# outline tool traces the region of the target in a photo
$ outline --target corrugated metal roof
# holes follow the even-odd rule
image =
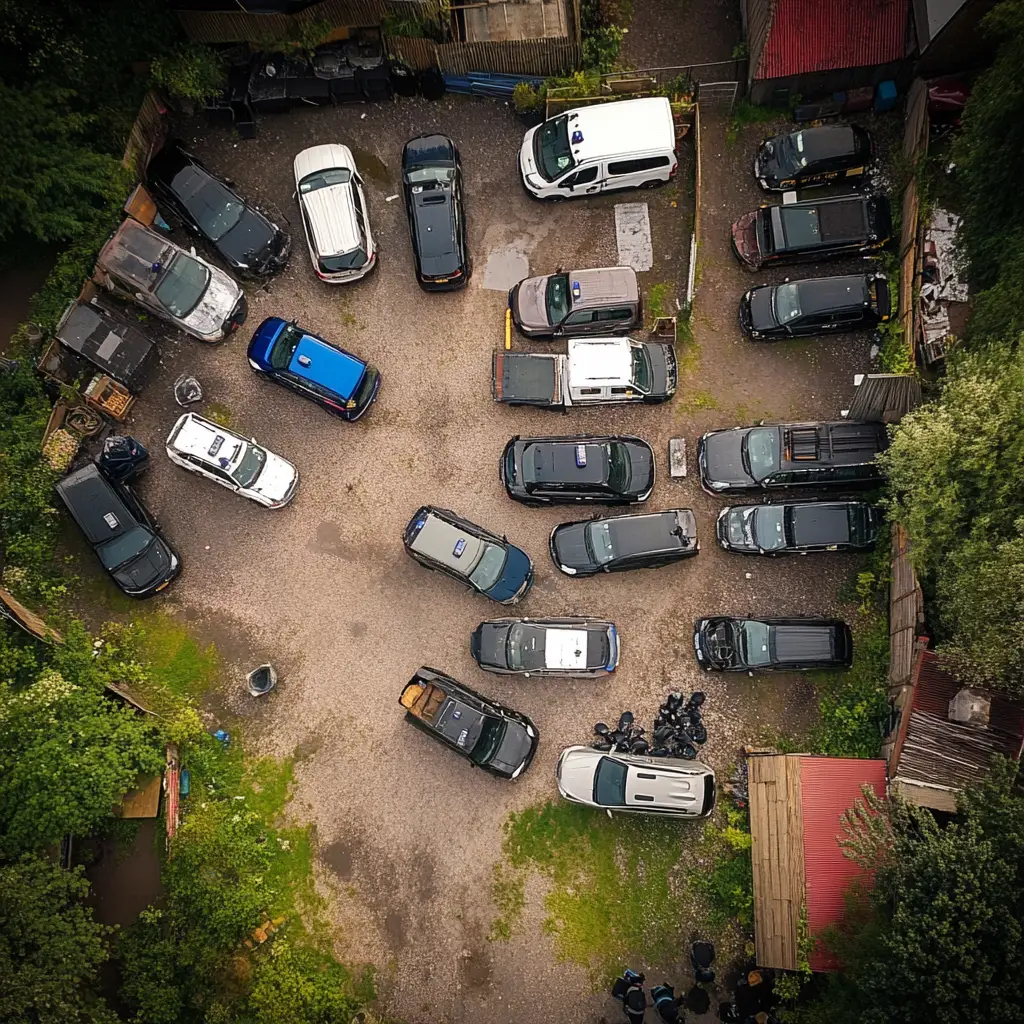
[[[801,757],[801,791],[806,909],[809,933],[815,937],[842,917],[845,907],[844,896],[853,882],[864,877],[864,870],[843,854],[837,839],[842,833],[840,816],[862,796],[861,786],[869,783],[879,796],[884,796],[886,784],[886,764],[884,760]],[[827,950],[817,948],[811,953],[810,962],[813,971],[834,970],[839,965]]]
[[[773,79],[806,73],[883,64],[898,60],[904,56],[909,0],[776,0],[771,26],[754,79]]]

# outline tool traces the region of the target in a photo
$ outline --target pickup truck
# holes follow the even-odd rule
[[[885,195],[853,195],[780,205],[765,205],[741,218],[732,225],[732,249],[740,262],[755,269],[768,265],[864,254],[880,249],[888,242],[892,229],[890,208]]]
[[[403,689],[398,702],[406,711],[406,720],[485,771],[502,778],[515,779],[527,768],[535,753],[539,740],[537,729],[528,717],[505,707],[433,669],[421,667]]]
[[[635,403],[657,404],[666,401],[674,394],[677,384],[677,364],[673,344],[640,342],[627,337],[578,339],[568,341],[568,355],[495,351],[492,366],[492,393],[495,400],[513,405],[530,405],[556,409],[578,406]]]

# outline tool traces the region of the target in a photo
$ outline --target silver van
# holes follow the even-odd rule
[[[643,312],[636,272],[630,266],[581,270],[524,279],[510,290],[508,300],[512,320],[520,333],[527,337],[540,339],[626,332],[643,325]]]

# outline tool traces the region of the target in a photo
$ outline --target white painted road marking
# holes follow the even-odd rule
[[[629,204],[616,204],[615,209],[615,218],[619,265],[631,267],[638,272],[651,270],[653,266],[653,254],[648,207],[647,203],[633,203]]]

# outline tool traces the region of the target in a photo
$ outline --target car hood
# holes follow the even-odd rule
[[[673,345],[662,343],[649,343],[647,348],[650,358],[652,377],[652,394],[656,396],[670,396],[675,393],[677,385],[677,363]]]
[[[268,451],[266,461],[255,483],[251,489],[271,502],[278,502],[285,498],[292,489],[297,477],[297,472],[294,466],[286,460]]]
[[[532,737],[527,731],[527,727],[518,721],[508,720],[504,736],[498,749],[490,762],[491,767],[510,775],[518,769],[524,768],[531,758],[538,741],[537,730],[531,726],[533,733]]]
[[[507,659],[507,641],[508,633],[511,627],[507,624],[485,623],[480,624],[471,636],[471,651],[481,665],[488,665],[504,669],[508,668]]]
[[[742,441],[745,433],[739,429],[708,433],[703,439],[704,470],[709,486],[712,482],[738,486],[752,486],[756,483],[745,471],[742,461]]]
[[[592,804],[596,768],[601,758],[591,749],[584,747],[571,747],[564,750],[557,765],[557,782],[559,790],[564,796],[578,801]]]
[[[734,247],[738,256],[744,263],[755,267],[761,264],[761,255],[758,248],[756,226],[758,212],[750,212],[732,224],[732,238]]]
[[[655,478],[655,465],[652,451],[648,447],[632,443],[626,443],[630,462],[630,479],[628,489],[631,495],[646,495],[652,490]]]
[[[127,592],[140,592],[148,589],[167,577],[172,567],[172,560],[178,561],[160,537],[155,537],[149,546],[133,561],[121,567],[113,573],[115,579]]]
[[[509,545],[505,566],[501,577],[485,595],[494,601],[513,603],[525,596],[533,583],[533,566],[527,554],[513,545]]]
[[[753,538],[753,517],[748,518],[745,513],[750,511],[749,507],[740,506],[724,511],[720,516],[718,522],[718,534],[720,539],[728,542],[733,549],[757,551],[758,547]]]
[[[772,303],[773,286],[763,286],[752,289],[748,294],[751,323],[753,331],[768,331],[776,328],[778,324],[774,314]]]
[[[242,293],[241,287],[221,270],[205,262],[211,274],[207,288],[196,307],[182,322],[188,329],[206,337],[216,340],[223,336],[227,325],[227,321]]]
[[[537,329],[544,329],[551,326],[548,320],[545,300],[548,277],[536,277],[523,280],[516,288],[513,315],[517,322],[526,328]]]
[[[780,155],[780,146],[783,136],[766,140],[759,151],[756,163],[756,172],[759,177],[766,179],[769,184],[775,184],[780,180],[791,176],[789,167],[784,167]]]
[[[236,225],[220,238],[217,243],[218,249],[237,264],[241,268],[246,268],[255,272],[261,269],[270,259],[278,233],[277,228],[256,211],[246,208]]]
[[[552,541],[556,560],[561,565],[582,571],[593,570],[595,566],[586,545],[586,523],[573,523],[557,527],[553,535]]]

